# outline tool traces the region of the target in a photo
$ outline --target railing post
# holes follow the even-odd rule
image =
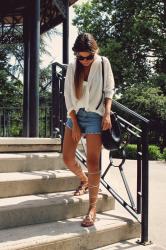
[[[47,137],[47,108],[45,104],[45,111],[44,109],[45,115],[45,137]]]
[[[54,62],[52,65],[52,137],[55,137],[56,135],[56,129],[60,127],[60,108],[59,91],[59,80],[56,71],[56,65]]]
[[[6,117],[5,108],[3,108],[3,137],[7,136],[6,135]]]
[[[61,115],[60,116],[61,121],[60,130],[62,137],[62,144],[63,142],[65,128],[65,124],[64,124],[66,121],[67,112],[66,109],[64,97],[64,87],[65,79],[64,77],[66,73],[66,69],[63,69],[62,72],[62,76],[63,76],[61,80],[60,93],[60,107],[61,105],[60,111]]]
[[[141,206],[142,200],[141,188],[142,182],[141,184],[142,168],[142,156],[141,152],[142,152],[140,139],[137,144],[137,213],[139,214],[141,213],[141,209],[142,205]]]
[[[148,123],[143,122],[142,125],[142,219],[141,228],[142,226],[141,235],[141,240],[140,244],[146,245],[150,243],[149,241],[148,243],[148,221],[149,217],[148,210],[149,192],[149,173],[148,154]]]

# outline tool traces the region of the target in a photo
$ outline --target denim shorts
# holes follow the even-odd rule
[[[101,128],[102,116],[94,112],[88,112],[83,108],[81,108],[76,115],[77,116],[77,120],[82,134],[101,134]],[[72,128],[73,124],[71,118],[68,118],[66,125],[68,128]]]

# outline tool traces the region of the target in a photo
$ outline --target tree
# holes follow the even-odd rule
[[[160,88],[161,87],[151,87],[143,85],[138,85],[136,86],[131,86],[130,88],[126,89],[123,95],[121,96],[120,101],[123,104],[131,108],[136,111],[136,112],[141,114],[148,119],[152,121],[156,119],[159,121],[160,120],[165,120],[166,122],[166,109],[163,107],[166,107],[166,98]]]
[[[154,144],[154,143],[159,145],[162,151],[166,144],[166,108],[165,110],[166,104],[166,97],[161,90],[160,87],[154,87],[156,86],[151,87],[143,85],[138,85],[136,86],[132,86],[127,89],[123,94],[120,99],[120,102],[143,116],[150,120],[150,131],[149,142]]]
[[[75,7],[76,18],[73,20],[73,24],[77,26],[80,32],[84,31],[92,33],[96,38],[101,48],[101,53],[107,55],[111,61],[116,81],[116,85],[120,91],[128,87],[129,85],[150,83],[151,78],[154,74],[163,91],[165,91],[164,87],[166,82],[165,72],[166,68],[165,64],[166,58],[166,49],[164,39],[166,32],[165,22],[166,16],[166,0],[144,0],[140,1],[120,0],[109,1],[105,0],[92,0]]]
[[[23,94],[23,84],[20,79],[22,78],[24,69],[24,48],[22,43],[16,43],[12,44],[8,44],[0,45],[0,85],[1,89],[0,96],[0,105],[2,106],[6,105],[8,106],[12,103],[17,105],[19,100],[19,106],[22,102]],[[44,54],[49,54],[46,44],[45,39],[45,37],[49,37],[51,40],[51,37],[57,33],[56,29],[54,29],[50,31],[41,36],[40,47],[40,56]],[[40,78],[40,87],[39,89],[43,91],[48,81],[44,82],[45,79],[46,81],[46,76],[47,74],[47,78],[50,77],[50,70],[46,69],[41,69]],[[10,62],[11,58],[16,62],[14,63]],[[21,35],[21,27],[20,30],[19,35]],[[15,99],[16,96],[16,101]]]
[[[14,43],[12,44],[6,44],[0,45],[0,135],[7,136],[13,135],[14,136],[20,136],[22,129],[22,114],[23,108],[22,110],[23,98],[23,84],[21,80],[23,75],[24,67],[24,49],[22,43]],[[42,106],[45,105],[50,106],[50,90],[51,72],[50,67],[46,68],[41,68],[40,73],[39,89],[40,97],[40,119],[45,113],[46,107]],[[41,36],[40,49],[40,56],[44,54],[49,53],[46,46],[45,37],[49,37],[50,38],[58,32],[54,29]],[[50,110],[46,111],[51,115],[50,114]],[[42,122],[44,122],[40,121],[40,126]],[[21,34],[21,29],[19,34]],[[44,120],[45,118],[41,119]]]
[[[21,81],[12,74],[12,70],[11,69],[12,67],[10,63],[9,64],[9,59],[10,59],[8,55],[4,49],[2,45],[0,48],[0,107],[6,107],[11,105],[14,106],[18,105],[20,106],[22,102],[22,85]]]

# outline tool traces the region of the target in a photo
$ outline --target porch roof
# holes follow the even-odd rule
[[[62,22],[66,16],[65,0],[41,0],[40,17],[41,33],[45,32],[50,29],[56,26]],[[22,26],[23,22],[23,17],[26,12],[26,7],[29,1],[30,0],[4,0],[3,3],[0,8],[0,26],[7,26],[12,28],[12,26],[18,25]],[[79,0],[69,0],[69,6],[73,5],[74,3],[78,1]]]

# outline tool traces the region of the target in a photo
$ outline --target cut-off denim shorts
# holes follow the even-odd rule
[[[87,134],[101,134],[101,128],[102,116],[94,112],[86,112],[84,108],[80,108],[77,114],[76,113],[78,124],[81,130],[81,133],[86,135]],[[68,118],[66,125],[68,128],[72,128],[73,124],[71,118]]]

